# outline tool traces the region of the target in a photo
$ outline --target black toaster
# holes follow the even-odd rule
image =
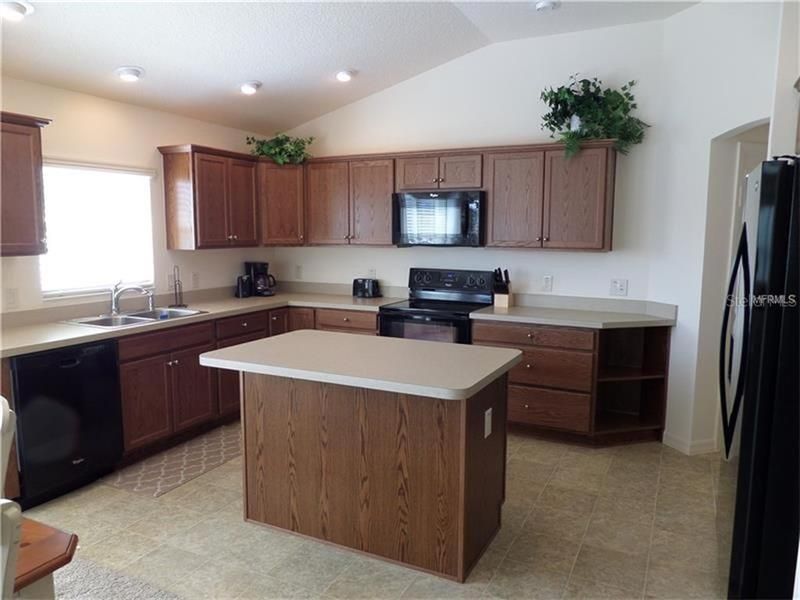
[[[383,296],[380,291],[379,281],[377,279],[365,278],[357,278],[353,280],[353,289],[352,294],[354,297],[369,298],[375,298]]]

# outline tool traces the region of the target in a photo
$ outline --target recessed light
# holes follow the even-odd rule
[[[540,0],[535,3],[535,7],[536,11],[542,12],[551,11],[559,8],[560,4],[559,0]]]
[[[243,83],[240,87],[240,92],[246,95],[251,95],[255,94],[262,85],[261,81],[250,81]]]
[[[0,18],[14,22],[22,21],[26,16],[34,12],[34,7],[28,2],[20,0],[14,1],[0,2]]]
[[[144,71],[141,67],[133,66],[123,66],[115,70],[116,75],[123,81],[128,83],[137,82],[144,75]]]
[[[354,73],[348,70],[344,70],[336,73],[336,79],[340,82],[350,82],[353,77]]]

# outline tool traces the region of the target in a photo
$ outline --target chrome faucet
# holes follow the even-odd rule
[[[127,291],[135,291],[142,295],[146,295],[148,299],[148,310],[154,310],[154,296],[153,291],[137,285],[131,285],[123,286],[121,280],[110,290],[111,298],[111,314],[115,315],[119,314],[119,300],[123,293]]]

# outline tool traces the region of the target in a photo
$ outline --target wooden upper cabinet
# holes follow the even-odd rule
[[[397,191],[405,191],[439,189],[457,189],[478,188],[482,187],[482,154],[465,155],[457,154],[437,156],[397,158],[396,163]]]
[[[544,199],[543,212],[543,248],[610,250],[613,202],[614,158],[610,148],[587,148],[570,158],[566,158],[563,151],[548,151],[545,155]]]
[[[335,161],[331,162],[311,162],[306,167],[306,212],[307,244],[348,244],[350,236],[349,229],[349,161]]]
[[[479,153],[475,155],[444,155],[439,158],[439,189],[453,189],[480,188],[482,185],[482,157]]]
[[[3,112],[0,116],[1,161],[0,186],[0,256],[35,255],[47,252],[46,246],[42,168],[41,128],[49,124],[49,120]]]
[[[429,190],[438,188],[439,168],[439,157],[432,157],[410,158],[397,158],[396,163],[397,191]]]
[[[247,160],[227,159],[228,173],[228,190],[227,203],[229,230],[231,236],[230,245],[245,247],[258,245],[258,231],[256,165],[253,161]]]
[[[227,181],[226,183],[227,158],[197,152],[194,156],[195,206],[196,212],[197,248],[228,247],[230,242],[229,235],[228,212],[226,207]]]
[[[192,145],[158,147],[163,156],[168,249],[190,250],[203,248],[248,247],[258,245],[258,207],[255,158],[248,155]]]
[[[302,245],[304,241],[304,171],[302,165],[279,165],[272,163],[258,162],[258,190],[261,231],[261,244],[266,245]]]
[[[528,152],[486,154],[486,184],[489,200],[489,206],[487,212],[487,245],[507,247],[542,247],[542,226],[545,152],[540,151]]]
[[[349,166],[350,200],[351,204],[350,211],[351,219],[349,243],[365,245],[392,245],[392,195],[394,188],[394,161],[390,159],[380,160],[350,161]]]

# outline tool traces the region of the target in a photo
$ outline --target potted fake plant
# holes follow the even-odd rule
[[[307,151],[308,146],[313,142],[314,137],[292,137],[285,134],[278,134],[270,139],[258,139],[254,137],[246,137],[246,144],[253,147],[252,154],[259,156],[264,156],[270,158],[278,165],[293,164],[300,164],[312,156]]]
[[[631,113],[637,108],[632,89],[636,82],[631,81],[617,89],[603,87],[602,81],[596,78],[590,79],[578,79],[577,75],[572,75],[568,84],[554,89],[549,87],[541,93],[541,99],[547,104],[549,111],[543,117],[542,129],[550,131],[552,138],[557,138],[565,144],[565,153],[569,158],[578,152],[584,140],[614,138],[616,150],[625,155],[632,146],[643,141],[645,129],[650,126]]]

